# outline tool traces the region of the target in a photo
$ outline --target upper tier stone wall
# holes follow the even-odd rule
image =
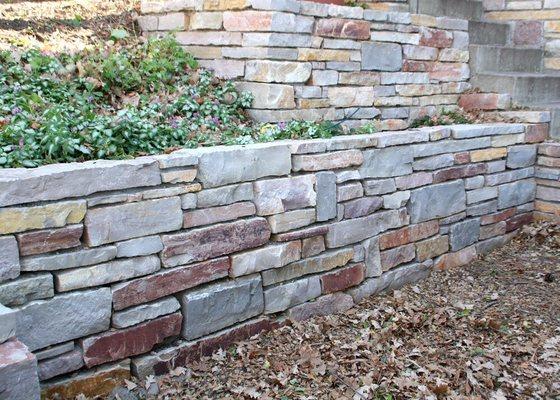
[[[34,169],[3,169],[0,174],[0,302],[16,312],[0,312],[0,342],[13,334],[35,354],[22,355],[30,381],[36,360],[45,395],[73,398],[80,392],[90,396],[109,389],[132,372],[140,376],[162,372],[261,331],[280,326],[289,318],[297,320],[347,309],[364,297],[427,276],[431,271],[463,265],[510,239],[521,225],[533,219],[537,143],[546,138],[547,124],[491,124],[450,126],[308,141],[289,141],[246,146],[206,148],[126,161],[100,161],[46,166]],[[0,344],[0,355],[16,342]],[[0,363],[0,389],[2,382],[4,364]]]
[[[536,173],[537,191],[535,205],[535,215],[537,219],[560,223],[560,143],[544,143],[539,146]]]
[[[203,1],[186,3],[171,1],[143,2],[139,24],[147,35],[157,35],[163,32],[174,32],[178,41],[200,61],[201,66],[214,70],[221,77],[237,80],[239,89],[251,91],[256,97],[249,115],[258,121],[273,122],[295,119],[318,120],[345,120],[346,125],[362,125],[376,118],[380,129],[386,130],[405,129],[412,120],[444,110],[456,109],[459,95],[470,88],[468,81],[470,76],[468,44],[467,21],[443,17],[437,18],[401,12],[385,11],[324,4],[298,0],[221,2],[215,7],[207,7]]]

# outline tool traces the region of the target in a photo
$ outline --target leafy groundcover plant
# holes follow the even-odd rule
[[[243,144],[292,138],[326,138],[342,133],[339,125],[330,122],[316,123],[304,121],[294,121],[276,124],[253,124],[245,114],[244,109],[250,107],[252,100],[250,92],[239,93],[232,82],[218,79],[211,72],[199,69],[196,60],[171,37],[131,42],[123,38],[77,54],[48,55],[33,49],[19,54],[0,52],[0,167],[33,167],[51,163],[81,161],[93,159],[121,159],[142,155],[162,153],[185,147],[210,146],[220,144]]]

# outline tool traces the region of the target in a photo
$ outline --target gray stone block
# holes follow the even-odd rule
[[[483,188],[485,181],[485,180],[484,176],[479,175],[479,176],[470,177],[465,179],[465,189],[470,190]]]
[[[34,353],[38,361],[54,357],[74,350],[75,346],[74,341],[64,343],[57,345],[51,346],[42,350],[38,351]]]
[[[302,175],[293,177],[264,180],[260,180],[253,183],[254,195],[254,202],[256,206],[258,215],[265,216],[316,205],[316,193],[314,188],[316,180],[315,175]]]
[[[411,194],[410,191],[399,191],[392,194],[387,195],[383,196],[383,207],[387,209],[398,209],[405,206],[409,199]]]
[[[79,348],[46,360],[39,362],[38,369],[38,376],[41,381],[49,379],[60,375],[69,373],[80,369],[84,365],[82,352]]]
[[[499,123],[494,123],[492,124],[483,124],[473,125],[469,124],[465,125],[456,125],[451,127],[452,133],[452,137],[456,139],[461,139],[485,136],[490,136],[510,134],[521,133],[525,131],[525,128],[523,124]]]
[[[320,278],[317,276],[313,276],[308,278],[302,279],[292,282],[272,287],[264,291],[265,311],[266,314],[281,312],[291,307],[308,301],[318,297],[321,295],[321,289]]]
[[[172,231],[180,229],[183,223],[183,216],[180,197],[173,197],[125,204],[88,210],[85,220],[85,232],[84,237],[86,242],[90,247],[159,233]]]
[[[369,196],[374,195],[380,195],[395,192],[396,188],[395,180],[392,178],[387,179],[371,180],[366,180],[363,185],[365,193]]]
[[[366,268],[365,273],[365,277],[367,278],[380,276],[382,274],[381,255],[380,257],[379,239],[378,237],[374,237],[363,242],[363,246],[365,253],[364,259]]]
[[[40,274],[27,274],[15,280],[10,281],[0,285],[0,304],[3,304],[7,306],[15,306],[22,305],[30,301],[35,300],[49,298],[54,296],[54,288],[52,275],[47,273],[42,273]]]
[[[364,158],[364,162],[360,169],[361,178],[382,178],[406,175],[412,173],[413,154],[411,147],[400,147],[398,148],[388,148],[368,150],[363,152]]]
[[[502,185],[498,186],[498,208],[501,209],[512,207],[533,201],[536,193],[536,185],[534,179],[528,179]]]
[[[437,142],[423,143],[412,145],[414,157],[425,157],[447,153],[452,153],[484,148],[491,147],[491,137],[481,137],[479,138],[461,140],[442,140]]]
[[[287,144],[261,144],[246,148],[238,146],[224,147],[216,147],[203,150],[199,160],[199,167],[198,178],[205,188],[210,188],[245,181],[252,181],[262,177],[288,175],[291,170],[291,159],[290,146]],[[241,164],[244,168],[239,168]]]
[[[14,236],[5,236],[0,238],[0,282],[7,280],[16,278],[20,272],[19,253],[17,241]]]
[[[2,399],[11,400],[37,400],[41,399],[40,392],[39,382],[37,374],[37,362],[35,357],[24,344],[17,340],[13,339],[0,345],[0,395]]]
[[[16,332],[16,310],[11,309],[0,304],[0,344],[15,336]]]
[[[117,250],[117,257],[130,257],[143,256],[152,254],[160,252],[163,248],[163,245],[160,236],[148,236],[150,237],[145,237],[128,240],[129,241],[120,242],[116,244]]]
[[[486,186],[494,186],[515,181],[533,177],[534,175],[535,169],[534,167],[525,168],[497,173],[491,175],[486,175]],[[505,161],[504,166],[505,168]]]
[[[203,190],[197,193],[197,206],[200,208],[219,206],[231,204],[237,202],[253,200],[253,185],[250,183],[241,183],[243,184],[225,186],[217,188]]]
[[[328,171],[330,172],[318,172],[316,175],[316,187],[317,191],[316,212],[317,213],[316,217],[317,221],[326,221],[335,218],[337,214],[337,177],[334,172]]]
[[[467,204],[471,204],[480,202],[492,199],[497,198],[498,194],[497,187],[483,187],[483,188],[467,191]]]
[[[522,168],[531,166],[535,164],[537,151],[537,145],[520,145],[518,146],[509,146],[508,151],[506,162],[506,166],[509,168]]]
[[[458,180],[424,187],[411,191],[411,197],[408,206],[408,211],[411,217],[411,222],[414,223],[426,221],[433,219],[445,217],[458,213],[466,209],[466,196],[463,180]]]
[[[498,200],[492,200],[468,206],[466,212],[466,216],[479,216],[488,214],[496,212],[498,209]]]
[[[184,317],[182,336],[186,339],[191,340],[219,330],[262,313],[264,308],[262,284],[260,275],[254,275],[209,285],[201,289],[187,292],[180,296],[180,300]]]
[[[102,263],[109,261],[115,258],[117,254],[117,248],[114,246],[106,246],[97,248],[80,250],[63,253],[45,255],[23,258],[21,266],[22,271],[51,271],[74,268]]]
[[[312,224],[316,219],[316,213],[315,209],[303,209],[299,210],[290,211],[280,214],[278,214],[268,217],[268,221],[272,233],[279,233],[303,227]]]
[[[298,260],[301,258],[301,245],[299,241],[285,243],[273,244],[257,249],[234,254],[231,258],[230,276],[237,277],[274,268],[279,268],[285,265]]]
[[[457,251],[466,247],[478,241],[480,233],[480,219],[471,219],[469,220],[463,221],[453,225],[450,228],[450,242],[452,251]]]
[[[419,159],[413,163],[413,170],[418,171],[430,170],[434,170],[447,167],[454,165],[454,156],[451,154],[441,154],[443,155],[438,155]]]
[[[34,301],[18,308],[17,323],[18,338],[32,350],[40,349],[47,346],[64,342],[109,329],[112,302],[111,289],[107,288],[101,288],[96,290],[82,291],[59,295],[51,299]]]
[[[149,320],[165,315],[170,314],[180,309],[179,301],[173,297],[169,297],[150,303],[144,304],[114,313],[112,317],[112,325],[116,328],[126,328],[140,323]]]
[[[365,70],[392,71],[399,71],[402,67],[403,62],[401,45],[393,43],[366,43],[368,42],[362,44],[362,69]]]

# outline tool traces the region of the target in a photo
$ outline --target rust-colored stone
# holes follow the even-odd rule
[[[329,227],[325,225],[319,226],[283,233],[272,235],[272,241],[284,242],[308,238],[316,236],[320,236],[324,235],[328,233]]]
[[[511,217],[515,215],[516,211],[515,207],[507,209],[506,209],[499,212],[487,215],[482,216],[481,219],[481,225],[485,225],[492,224],[502,221],[504,221]]]
[[[433,182],[438,183],[445,182],[445,181],[458,179],[483,174],[486,172],[487,166],[483,163],[478,164],[473,164],[462,166],[453,167],[441,170],[435,172]]]
[[[435,236],[435,237],[425,240],[416,243],[417,260],[421,262],[435,257],[441,255],[445,253],[449,250],[449,245],[448,236]]]
[[[360,263],[352,266],[343,268],[333,272],[323,275],[321,278],[322,293],[325,294],[341,291],[357,285],[363,281],[365,277],[365,263]]]
[[[383,250],[400,246],[432,236],[438,233],[439,229],[438,221],[434,220],[409,226],[393,231],[387,233],[380,236],[379,243],[380,249]]]
[[[88,368],[105,363],[148,352],[156,345],[163,342],[167,338],[179,335],[181,331],[182,319],[182,313],[178,312],[159,318],[125,329],[106,332],[81,340],[81,345],[83,350],[84,362]]]
[[[112,290],[113,294],[113,306],[115,310],[120,310],[135,305],[144,303],[164,297],[199,285],[208,282],[227,276],[230,265],[229,258],[223,257],[221,258],[187,266],[175,268],[144,277],[136,279],[113,286]]]
[[[549,127],[547,123],[542,123],[536,124],[527,125],[526,129],[525,138],[525,143],[539,143],[545,141],[548,137],[549,131]]]
[[[476,259],[477,256],[476,247],[473,245],[463,249],[459,251],[445,254],[438,258],[434,264],[436,269],[443,270],[453,268],[465,265]]]
[[[317,35],[340,38],[358,39],[365,40],[370,39],[370,23],[366,21],[351,20],[335,18],[330,18],[328,19],[320,19],[317,23],[315,32]]]
[[[405,245],[381,252],[381,265],[383,271],[387,271],[401,264],[411,261],[415,258],[415,246],[412,242],[411,244]]]
[[[421,29],[420,43],[418,43],[422,46],[435,47],[440,48],[451,47],[453,43],[453,36],[451,32],[444,30],[432,29],[426,28]]]
[[[20,256],[26,256],[50,252],[80,246],[80,240],[83,233],[83,224],[71,225],[61,228],[22,233],[17,235],[19,246]]]
[[[454,154],[454,160],[456,164],[465,164],[470,163],[470,153],[468,152],[460,152]]]
[[[533,214],[530,212],[527,213],[519,214],[513,217],[506,220],[506,232],[510,232],[519,228],[523,226],[524,225],[529,224],[533,222]]]

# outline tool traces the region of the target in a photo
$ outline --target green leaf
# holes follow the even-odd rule
[[[129,33],[125,30],[123,29],[112,29],[110,38],[116,41],[125,39],[129,37]]]

